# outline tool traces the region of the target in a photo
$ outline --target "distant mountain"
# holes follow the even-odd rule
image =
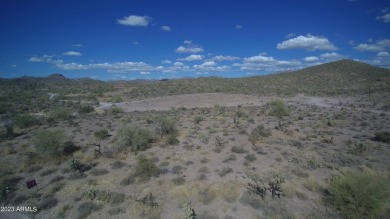
[[[88,83],[105,83],[105,82],[88,78],[84,78],[72,79],[67,78],[63,75],[59,73],[55,73],[45,77],[39,77],[25,76],[17,78],[7,79],[0,79],[0,82],[5,82],[13,84],[13,83],[18,84],[63,84],[63,85],[67,84]]]

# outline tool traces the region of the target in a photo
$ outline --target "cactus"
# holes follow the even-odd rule
[[[196,215],[194,209],[191,208],[190,203],[186,203],[183,208],[185,213],[185,218],[188,219],[195,219],[196,217]]]

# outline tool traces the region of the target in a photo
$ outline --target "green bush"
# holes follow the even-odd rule
[[[334,207],[341,212],[342,215],[347,218],[374,218],[379,216],[387,210],[389,210],[390,202],[390,183],[388,177],[387,179],[377,173],[371,172],[367,170],[360,172],[348,172],[341,176],[334,177],[330,182],[328,190],[330,194],[329,200]]]
[[[202,121],[204,121],[204,117],[202,116],[197,116],[194,118],[194,122],[197,124],[198,124]]]
[[[39,124],[39,119],[35,116],[27,114],[19,114],[21,115],[16,115],[13,117],[13,121],[16,126],[20,128],[26,128],[34,126]]]
[[[145,150],[148,146],[153,140],[154,139],[152,134],[150,130],[148,129],[141,128],[137,128],[132,126],[126,126],[121,128],[118,132],[117,137],[118,138],[117,143],[117,147],[121,150],[128,147],[133,151],[138,151]]]
[[[84,105],[86,106],[81,106],[79,110],[79,113],[84,114],[85,114],[89,113],[94,112],[94,108],[93,107],[89,105]]]
[[[288,116],[290,113],[290,111],[282,100],[274,100],[269,103],[270,104],[270,108],[269,115],[281,118],[281,117],[286,116]]]
[[[100,129],[102,130],[95,131],[94,134],[95,137],[100,140],[105,139],[108,137],[109,137],[109,133],[108,133],[107,129]]]
[[[158,134],[163,135],[177,135],[178,129],[177,131],[176,123],[174,120],[166,117],[162,118],[158,118],[157,121],[158,126],[157,129]]]
[[[375,134],[375,138],[374,136],[373,140],[387,143],[390,143],[390,132],[378,132],[376,133]]]
[[[55,120],[58,121],[62,121],[70,119],[73,117],[69,108],[63,107],[59,107],[52,110],[49,115],[50,118]]]
[[[171,145],[175,145],[179,143],[179,141],[176,137],[176,135],[169,135],[166,140],[166,143]]]
[[[151,177],[154,176],[158,176],[160,173],[160,171],[153,160],[151,158],[147,158],[145,155],[141,155],[137,157],[137,162],[135,167],[134,174],[135,177],[139,177],[143,180],[147,180]]]
[[[272,135],[272,133],[270,129],[268,128],[266,128],[261,124],[254,129],[252,131],[249,137],[249,141],[253,143],[253,144],[257,141],[261,139],[263,137],[268,137]]]
[[[33,141],[37,152],[39,152],[46,155],[53,156],[59,156],[63,154],[67,147],[73,146],[70,139],[67,135],[65,135],[63,130],[58,129],[55,129],[51,130],[44,130],[37,132],[35,136]]]

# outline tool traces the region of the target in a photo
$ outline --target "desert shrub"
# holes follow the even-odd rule
[[[127,186],[134,183],[135,181],[135,179],[133,175],[130,175],[120,181],[120,185],[123,186]]]
[[[203,189],[201,189],[198,194],[198,201],[205,205],[207,205],[213,201],[215,199],[216,195],[213,191],[209,191],[211,190],[207,188]]]
[[[161,118],[156,119],[157,124],[157,128],[156,129],[158,134],[163,135],[177,135],[178,129],[177,131],[176,123],[173,119],[165,117]]]
[[[183,185],[185,182],[185,178],[181,176],[179,177],[173,178],[172,181],[176,186]]]
[[[125,209],[123,208],[117,207],[115,207],[108,210],[108,215],[113,216],[117,215],[121,213],[124,213],[125,211]]]
[[[110,136],[109,135],[109,134],[107,130],[108,129],[100,129],[102,130],[95,131],[94,134],[95,138],[99,139],[100,140],[105,139]]]
[[[220,177],[223,177],[227,175],[228,174],[233,172],[233,169],[229,167],[225,167],[218,173]]]
[[[124,162],[120,161],[115,161],[115,162],[111,164],[111,168],[114,169],[119,169],[126,165]]]
[[[122,109],[115,106],[114,106],[110,108],[108,112],[110,114],[115,116],[119,114],[124,112]]]
[[[354,145],[348,152],[355,155],[360,155],[364,153],[364,152],[368,150],[368,148],[364,143],[360,142],[361,143],[357,142],[354,142]]]
[[[286,116],[288,116],[290,113],[290,111],[282,100],[274,100],[269,103],[270,104],[270,108],[269,115],[281,118],[281,117]]]
[[[99,206],[93,202],[89,201],[85,202],[82,202],[84,203],[80,204],[77,210],[78,210],[78,218],[85,218],[93,212],[99,210]]]
[[[377,217],[387,210],[389,210],[390,202],[390,186],[389,179],[381,176],[377,173],[366,170],[360,172],[348,172],[343,175],[334,177],[330,182],[328,190],[329,194],[330,194],[329,199],[336,209],[340,211],[343,216],[347,218],[373,218]]]
[[[134,172],[134,176],[139,177],[143,180],[147,180],[151,177],[153,176],[157,176],[160,174],[160,170],[157,167],[154,161],[150,158],[148,158],[144,155],[141,155],[137,157],[137,161]]]
[[[111,202],[112,205],[115,205],[123,203],[125,200],[126,195],[122,193],[112,193]]]
[[[66,107],[59,107],[52,110],[49,115],[50,118],[56,121],[62,121],[70,119],[73,117],[70,109]]]
[[[94,112],[94,108],[92,106],[88,105],[84,105],[85,106],[81,106],[79,109],[79,113],[84,114],[85,114],[89,113]]]
[[[247,151],[243,148],[245,147],[239,146],[232,146],[231,151],[231,152],[239,154],[245,153]]]
[[[105,169],[93,169],[90,171],[88,172],[93,176],[97,176],[104,175],[108,173],[109,173],[109,171]]]
[[[153,140],[153,136],[150,130],[149,129],[139,128],[131,126],[126,126],[119,129],[117,136],[118,140],[117,141],[117,146],[120,150],[129,147],[132,151],[136,151],[145,150],[148,146]]]
[[[249,141],[253,143],[253,144],[257,141],[261,139],[263,137],[268,137],[272,135],[271,130],[269,128],[265,128],[264,125],[261,124],[252,130],[252,131],[249,137]]]
[[[63,130],[58,129],[55,129],[51,130],[42,130],[36,133],[36,134],[33,141],[36,149],[37,151],[43,154],[53,156],[59,156],[63,154],[64,154],[64,150],[68,147],[70,142],[70,138],[66,135],[65,135]]]
[[[16,188],[17,183],[22,179],[19,177],[9,177],[7,178],[2,180],[0,184],[0,202],[2,202],[6,200],[7,196],[7,192],[9,193],[14,191]]]
[[[20,128],[26,128],[34,126],[39,124],[39,119],[35,116],[27,114],[20,114],[13,117],[14,126],[15,125]]]
[[[194,118],[194,122],[197,124],[198,124],[202,121],[204,121],[204,117],[202,116],[197,116]]]
[[[176,136],[177,135],[169,135],[166,140],[166,143],[171,145],[175,145],[179,143],[179,141]]]
[[[172,167],[172,171],[170,171],[174,174],[181,174],[181,172],[183,169],[183,167],[179,165],[175,165],[177,166]]]
[[[253,160],[254,162],[257,158],[256,159],[256,155],[253,154],[249,154],[245,156],[245,159],[252,162]]]
[[[47,197],[43,199],[42,200],[38,205],[37,208],[43,210],[49,209],[55,207],[58,203],[58,199],[53,196],[48,196],[50,197]]]
[[[375,138],[374,136],[373,140],[387,143],[390,143],[390,132],[378,132],[376,133],[375,134]]]

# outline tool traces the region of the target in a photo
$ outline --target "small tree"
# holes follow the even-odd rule
[[[55,130],[43,130],[36,133],[34,140],[34,144],[37,151],[43,154],[51,156],[59,156],[63,154],[66,147],[70,145],[72,145],[71,142],[70,138],[66,135],[65,135],[63,130],[57,129],[53,129]]]
[[[284,116],[288,116],[290,113],[290,111],[282,100],[274,100],[270,102],[270,107],[269,115],[278,117],[280,118]]]
[[[119,149],[124,149],[122,148],[130,147],[132,151],[136,151],[145,150],[150,142],[152,142],[153,138],[153,136],[149,129],[139,128],[138,128],[131,126],[126,126],[121,128],[118,132],[118,134],[117,139],[118,137],[117,145]]]

